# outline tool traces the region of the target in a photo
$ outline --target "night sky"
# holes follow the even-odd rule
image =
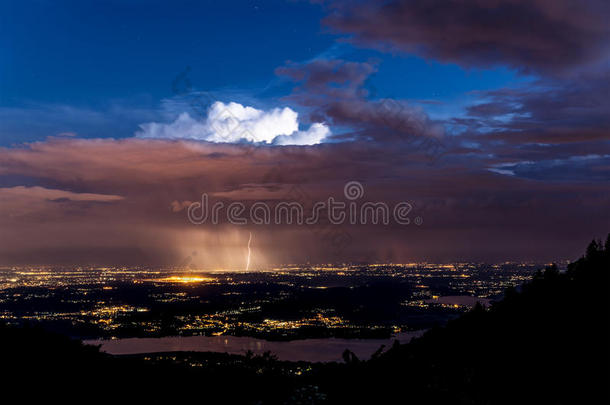
[[[603,0],[421,0],[372,2],[356,1],[9,1],[0,2],[0,264],[181,264],[186,258],[204,268],[243,268],[246,245],[251,234],[253,267],[284,263],[356,261],[383,262],[475,260],[480,261],[574,259],[591,238],[604,236],[610,229],[610,2]],[[243,202],[322,201],[330,197],[343,198],[344,184],[355,180],[364,186],[362,201],[394,203],[405,201],[413,206],[410,225],[275,225],[191,224],[186,216],[187,207],[206,193],[211,199]]]

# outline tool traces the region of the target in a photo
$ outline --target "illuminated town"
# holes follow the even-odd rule
[[[469,309],[478,302],[485,305],[500,297],[506,288],[520,285],[545,265],[530,263],[507,263],[488,265],[472,263],[438,264],[413,263],[409,264],[290,266],[246,272],[181,270],[177,269],[17,267],[0,269],[0,318],[8,324],[35,324],[80,338],[106,338],[213,335],[251,336],[272,340],[286,340],[321,337],[369,338],[387,338],[399,332],[425,329],[444,322]]]

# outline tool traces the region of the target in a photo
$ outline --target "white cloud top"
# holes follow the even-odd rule
[[[331,132],[327,125],[322,123],[314,123],[306,130],[299,130],[298,113],[288,107],[271,109],[266,111],[232,102],[226,104],[216,100],[207,111],[207,116],[200,120],[193,118],[188,112],[181,113],[175,121],[169,124],[152,122],[141,124],[136,136],[143,138],[192,139],[219,143],[258,142],[280,145],[311,145],[321,143]]]

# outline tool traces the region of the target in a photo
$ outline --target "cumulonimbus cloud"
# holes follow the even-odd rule
[[[315,123],[305,130],[299,130],[298,113],[289,107],[271,109],[265,111],[233,102],[225,103],[216,100],[209,108],[206,116],[201,119],[193,118],[189,113],[185,112],[179,115],[173,123],[161,123],[153,122],[141,124],[136,136],[142,138],[181,139],[200,140],[217,143],[229,143],[250,142],[283,145],[312,145],[320,143],[332,133],[325,123]]]

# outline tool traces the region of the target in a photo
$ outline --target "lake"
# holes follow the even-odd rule
[[[101,345],[101,350],[107,353],[115,355],[122,355],[182,351],[215,352],[234,354],[245,354],[249,349],[255,354],[260,354],[269,351],[278,356],[279,360],[298,361],[325,362],[342,361],[342,354],[346,348],[353,352],[361,359],[368,359],[381,345],[385,345],[387,350],[396,339],[403,343],[407,343],[414,337],[421,336],[424,331],[410,331],[396,334],[392,339],[345,339],[333,338],[307,339],[288,341],[268,341],[251,337],[221,336],[194,336],[184,337],[178,336],[155,338],[134,338],[103,340],[88,340],[83,343],[94,345]]]

